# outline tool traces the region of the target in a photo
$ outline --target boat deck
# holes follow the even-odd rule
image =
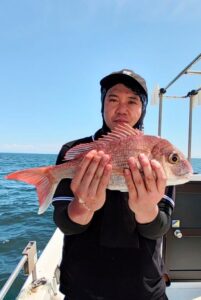
[[[39,300],[63,300],[63,296],[58,290],[58,285],[56,281],[55,270],[56,267],[60,261],[61,257],[62,245],[63,239],[63,235],[59,229],[57,229],[40,257],[37,263],[37,278],[47,278],[47,283],[40,286],[34,289],[31,289],[32,276],[29,276],[27,280],[22,288],[21,292],[17,299],[18,300]],[[167,293],[169,300],[201,300],[201,282],[172,282],[170,287],[167,288]],[[51,254],[54,253],[54,255]]]

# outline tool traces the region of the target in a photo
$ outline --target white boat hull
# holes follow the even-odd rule
[[[37,280],[43,279],[41,278],[46,279],[46,283],[42,284],[37,287],[33,288],[32,283],[32,275],[29,276],[26,281],[22,288],[20,293],[17,298],[17,300],[57,300],[61,300],[65,297],[59,292],[55,271],[58,270],[58,266],[60,262],[62,253],[63,235],[59,229],[56,230],[41,255],[37,262],[36,267]],[[41,281],[44,282],[44,280]]]

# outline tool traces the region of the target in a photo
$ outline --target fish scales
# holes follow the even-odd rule
[[[119,173],[123,174],[123,170],[124,168],[128,168],[128,158],[132,156],[138,159],[138,154],[143,153],[147,155],[149,159],[153,159],[152,150],[153,146],[156,144],[159,138],[158,137],[150,136],[143,136],[139,135],[141,136],[131,136],[121,137],[117,140],[111,141],[107,143],[103,143],[100,138],[100,140],[98,140],[94,148],[94,149],[98,150],[102,150],[106,153],[110,155],[111,155],[111,162],[113,166],[114,172],[117,172],[117,169],[119,169],[118,172]]]

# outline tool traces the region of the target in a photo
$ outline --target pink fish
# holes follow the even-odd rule
[[[90,151],[94,149],[98,151],[101,150],[110,155],[110,162],[112,165],[112,174],[107,188],[113,190],[127,191],[127,188],[123,174],[123,170],[128,167],[128,158],[132,156],[137,159],[140,153],[144,153],[150,160],[154,159],[160,162],[167,176],[167,185],[173,185],[182,184],[190,180],[193,171],[191,166],[182,153],[173,145],[168,141],[162,138],[155,136],[145,135],[125,124],[123,125],[119,125],[111,132],[95,141],[90,143],[77,145],[66,152],[65,157],[66,162],[60,165],[56,165],[22,170],[11,173],[6,176],[7,179],[19,180],[36,186],[39,202],[39,214],[43,213],[47,209],[51,202],[58,184],[63,178],[73,178],[76,169],[86,154]]]

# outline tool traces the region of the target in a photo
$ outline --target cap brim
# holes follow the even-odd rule
[[[139,90],[147,95],[147,92],[141,84],[134,78],[126,74],[122,74],[118,73],[120,74],[111,74],[103,78],[100,82],[101,87],[104,88],[108,89],[116,84],[121,83],[125,84],[125,85],[134,90],[136,89],[140,89]]]

